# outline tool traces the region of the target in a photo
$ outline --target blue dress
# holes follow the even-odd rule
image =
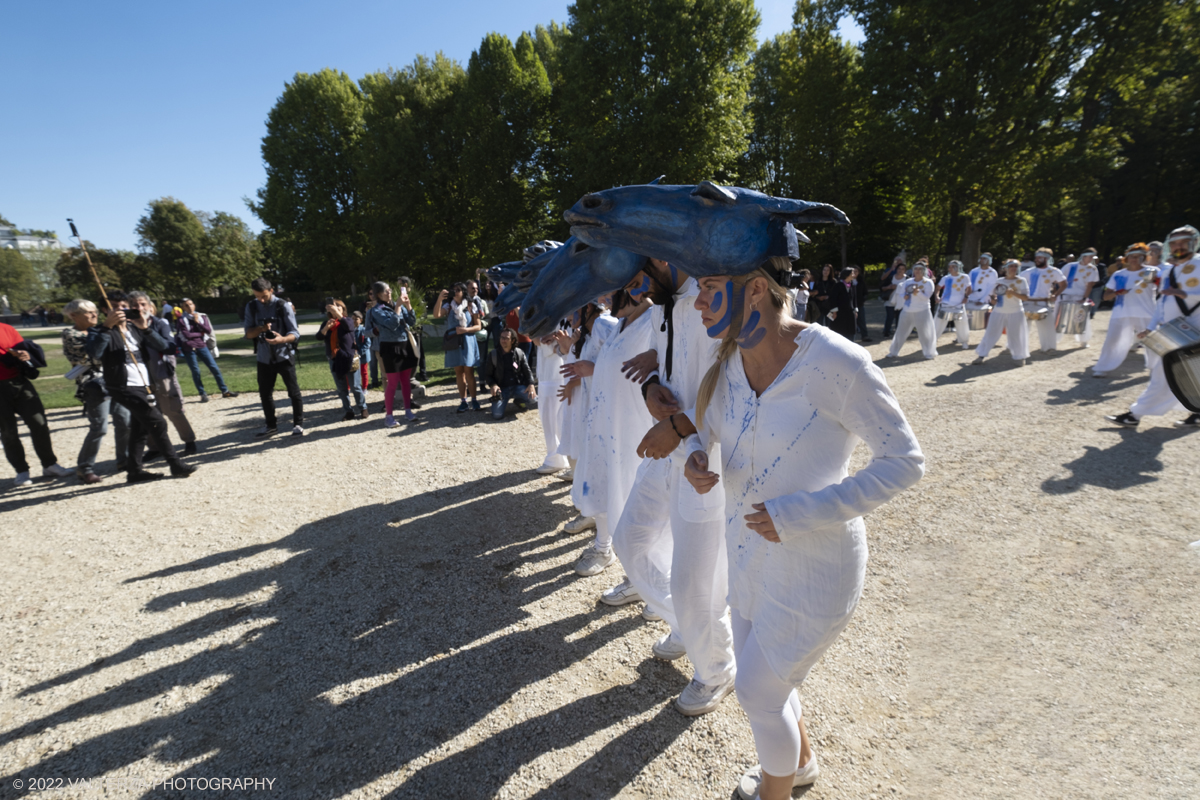
[[[445,352],[445,368],[460,367],[477,367],[480,362],[480,356],[478,344],[475,333],[460,336],[458,348],[453,348]],[[470,320],[468,316],[465,323],[460,317],[456,317],[454,310],[447,305],[447,331],[452,327],[470,327]]]

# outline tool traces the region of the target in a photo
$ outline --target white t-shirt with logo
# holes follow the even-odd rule
[[[1027,281],[1029,288],[1027,296],[1037,299],[1048,299],[1051,295],[1056,284],[1067,279],[1062,271],[1052,266],[1047,266],[1041,268],[1035,267],[1020,273],[1019,276]]]
[[[941,300],[941,305],[960,305],[964,303],[965,299],[971,288],[971,282],[969,277],[961,273],[957,276],[946,274],[938,283],[942,289]]]
[[[996,282],[999,277],[995,269],[988,267],[976,267],[970,273],[970,281],[972,289],[969,298],[972,302],[981,303],[987,303],[991,295]]]
[[[1099,272],[1094,263],[1083,265],[1079,262],[1073,262],[1066,265],[1063,271],[1067,281],[1067,286],[1062,295],[1063,299],[1077,302],[1082,300],[1088,284],[1099,282],[1100,278]]]
[[[1105,288],[1113,291],[1126,290],[1126,294],[1117,296],[1114,300],[1112,319],[1137,318],[1148,320],[1154,316],[1157,297],[1157,289],[1154,282],[1159,274],[1159,268],[1145,266],[1138,270],[1123,269],[1116,272],[1109,278]]]
[[[896,292],[902,297],[900,307],[902,311],[913,312],[918,312],[922,310],[929,311],[929,299],[934,295],[934,283],[927,278],[920,280],[912,278],[905,281]]]
[[[1014,278],[999,278],[995,285],[996,302],[994,308],[994,313],[1007,314],[1016,314],[1024,312],[1023,302],[1017,295],[1030,296],[1028,283],[1024,277],[1020,276]]]

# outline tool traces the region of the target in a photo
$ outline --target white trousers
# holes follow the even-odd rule
[[[1051,312],[1043,319],[1031,321],[1033,326],[1037,328],[1040,349],[1043,351],[1052,351],[1057,350],[1059,335],[1056,330],[1056,323],[1054,311],[1056,305],[1050,304]]]
[[[915,311],[901,310],[897,326],[896,333],[889,351],[889,356],[897,356],[901,348],[915,327],[920,345],[925,358],[933,358],[937,356],[936,343],[936,335],[932,315],[927,304],[922,304],[924,307]]]
[[[954,316],[953,320],[956,327],[956,334],[959,344],[965,347],[968,344],[970,333],[966,316],[965,310]],[[934,319],[935,329],[935,342],[944,332],[950,321],[949,319],[938,317]]]
[[[779,777],[790,775],[800,769],[799,759],[802,746],[798,723],[802,715],[802,708],[795,688],[778,677],[770,667],[754,632],[752,623],[742,617],[735,608],[731,617],[738,667],[736,678],[737,699],[749,719],[760,764],[767,774]]]
[[[993,311],[989,317],[982,341],[976,350],[977,356],[984,359],[1003,334],[1007,336],[1007,347],[1014,360],[1023,360],[1029,357],[1027,320],[1022,313],[997,313]]]
[[[1137,332],[1145,330],[1149,323],[1149,319],[1141,317],[1110,318],[1109,328],[1097,362],[1092,368],[1094,373],[1106,373],[1120,366],[1128,354],[1131,347],[1138,341],[1136,337]],[[1152,351],[1145,349],[1145,363],[1148,370],[1150,366],[1150,356]]]
[[[1085,328],[1083,332],[1079,334],[1075,334],[1075,341],[1081,344],[1088,344],[1093,337],[1093,331],[1092,320],[1089,314],[1085,323]]]
[[[544,434],[547,454],[542,466],[549,467],[567,468],[569,464],[566,456],[558,453],[561,427],[563,418],[560,408],[562,401],[558,399],[557,395],[560,384],[556,382],[538,382],[538,411]]]
[[[1162,358],[1147,349],[1146,353],[1150,376],[1149,384],[1140,396],[1130,407],[1130,414],[1139,419],[1145,416],[1159,416],[1175,412],[1188,413],[1186,408],[1182,405],[1171,391],[1167,382]]]
[[[613,534],[613,546],[628,578],[650,609],[661,615],[686,648],[695,669],[695,678],[709,686],[726,682],[735,675],[731,628],[727,615],[728,571],[723,514],[699,523],[685,520],[680,512],[680,484],[684,480],[681,459],[646,460],[640,465],[634,486]]]

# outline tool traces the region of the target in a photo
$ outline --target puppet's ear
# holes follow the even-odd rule
[[[700,182],[693,191],[691,196],[699,196],[711,200],[731,205],[736,204],[737,197],[735,193],[708,180]]]
[[[771,219],[768,225],[770,240],[767,256],[782,256],[794,260],[799,257],[798,240],[804,235],[797,231],[791,223],[778,219]],[[803,237],[803,241],[808,242],[807,237]]]

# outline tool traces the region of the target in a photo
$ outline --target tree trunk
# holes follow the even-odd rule
[[[969,270],[977,264],[981,250],[981,240],[988,225],[975,223],[968,220],[964,220],[962,247],[960,256],[965,269]]]
[[[959,242],[962,235],[965,221],[960,210],[961,206],[958,201],[951,199],[948,218],[947,236],[943,254],[949,258],[960,251]]]

